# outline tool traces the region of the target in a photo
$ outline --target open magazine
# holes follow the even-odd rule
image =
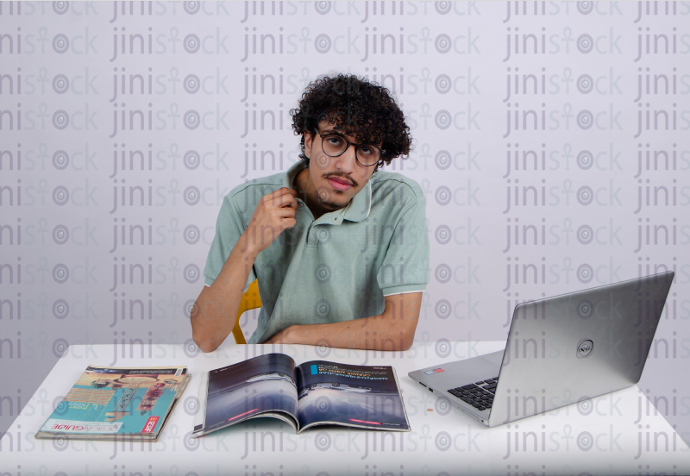
[[[195,421],[193,436],[200,436],[255,417],[274,417],[291,424],[298,433],[316,425],[339,425],[378,430],[409,431],[410,427],[400,393],[395,372],[392,366],[354,366],[325,361],[310,361],[297,366],[289,355],[273,353],[260,356],[232,365],[216,369],[202,375],[199,391],[200,409]]]
[[[36,434],[36,438],[94,439],[111,439],[156,440],[190,378],[186,367],[154,367],[120,368],[88,366]]]

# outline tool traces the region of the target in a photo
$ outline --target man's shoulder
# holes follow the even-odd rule
[[[424,195],[423,190],[417,181],[409,177],[397,172],[383,171],[378,171],[371,177],[372,185],[372,194],[375,195],[378,193],[384,195],[391,193],[395,193],[403,196],[410,200],[424,200]]]
[[[233,188],[225,195],[224,200],[244,203],[248,202],[256,204],[261,197],[282,187],[284,180],[285,172],[279,172],[279,173],[247,180],[237,185]]]

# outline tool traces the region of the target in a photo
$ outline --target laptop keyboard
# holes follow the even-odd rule
[[[448,392],[457,397],[481,411],[493,408],[492,407],[494,395],[498,380],[498,377],[488,379],[459,387],[449,389]]]

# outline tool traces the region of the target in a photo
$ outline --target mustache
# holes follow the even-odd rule
[[[331,174],[325,175],[326,180],[327,179],[333,177],[337,177],[345,181],[354,187],[358,186],[358,183],[354,180],[350,178],[343,174],[333,173],[335,174]]]

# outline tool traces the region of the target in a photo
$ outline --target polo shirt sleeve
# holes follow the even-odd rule
[[[382,264],[377,276],[379,286],[385,296],[396,294],[425,291],[429,280],[429,242],[427,230],[425,199],[423,192],[416,182],[405,185],[405,198]]]
[[[245,228],[242,222],[241,216],[232,198],[232,194],[227,194],[224,199],[217,218],[215,235],[208,254],[206,264],[204,271],[205,285],[210,286],[218,276],[235,245],[239,240]],[[243,292],[246,292],[249,286],[257,277],[253,265]]]

